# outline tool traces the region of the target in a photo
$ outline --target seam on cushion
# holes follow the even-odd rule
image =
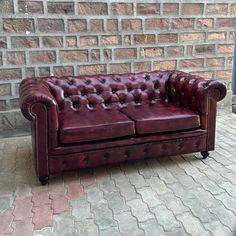
[[[134,129],[135,127],[135,134],[138,134],[137,129],[137,121],[135,120],[127,114],[121,110],[119,109],[121,108],[116,109],[127,117],[132,121],[134,122],[134,127],[135,125]]]

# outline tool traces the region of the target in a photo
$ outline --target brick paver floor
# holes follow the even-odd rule
[[[108,168],[103,167],[95,169],[68,173],[51,177],[50,184],[46,186],[40,186],[34,172],[30,137],[9,138],[0,140],[0,235],[10,235],[23,236],[32,235],[36,236],[63,235],[72,236],[76,235],[89,236],[97,235],[104,236],[116,236],[120,235],[135,236],[147,235],[156,236],[166,235],[171,236],[193,235],[199,236],[212,235],[217,236],[236,235],[236,114],[224,114],[217,117],[217,127],[216,150],[211,153],[209,159],[201,160],[198,153],[179,156],[175,156],[152,159],[131,164],[123,164],[119,166]]]

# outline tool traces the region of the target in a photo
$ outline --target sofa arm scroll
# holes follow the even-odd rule
[[[24,80],[23,80],[20,85],[20,104],[21,110],[26,119],[32,121],[34,120],[34,116],[32,113],[32,109],[33,105],[37,103],[41,103],[45,105],[48,111],[51,107],[55,116],[57,112],[56,113],[57,104],[49,89],[40,79],[29,78]]]
[[[206,114],[208,111],[207,103],[208,99],[210,99],[215,102],[222,100],[226,95],[226,88],[224,84],[217,80],[213,80],[205,79],[201,77],[192,75],[188,73],[177,71],[172,74],[169,79],[168,84],[168,93],[170,101],[178,104],[183,105],[199,112],[202,114]]]

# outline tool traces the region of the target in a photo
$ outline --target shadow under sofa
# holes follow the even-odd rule
[[[180,71],[154,71],[148,72],[121,74],[93,75],[69,76],[61,77],[27,78],[20,85],[20,102],[22,113],[32,123],[32,138],[36,173],[41,183],[46,184],[49,180],[49,175],[66,171],[136,160],[153,157],[173,155],[197,152],[201,152],[204,159],[209,155],[208,151],[214,150],[215,142],[215,133],[217,102],[223,99],[226,94],[226,87],[221,82],[214,80],[209,80]]]

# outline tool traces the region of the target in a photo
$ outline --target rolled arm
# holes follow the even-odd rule
[[[176,103],[180,104],[198,111],[203,114],[207,112],[207,99],[211,99],[216,102],[222,100],[226,95],[226,86],[222,83],[220,81],[214,80],[205,79],[201,77],[192,75],[191,74],[179,71],[175,71],[169,78],[168,83],[168,90],[169,100]]]
[[[20,85],[19,94],[20,92],[20,107],[22,112],[26,119],[32,121],[34,120],[34,116],[31,111],[32,110],[32,106],[37,103],[41,103],[45,105],[48,110],[51,108],[56,108],[57,104],[54,98],[46,84],[40,79],[29,78],[24,80],[23,80]]]

